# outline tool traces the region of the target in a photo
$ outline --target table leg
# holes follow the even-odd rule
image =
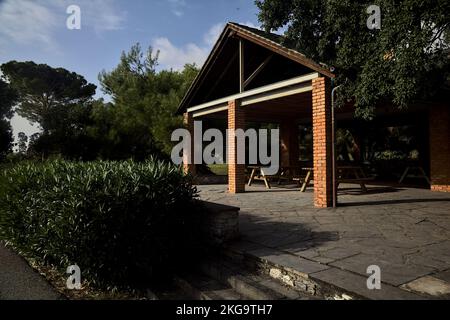
[[[271,189],[270,183],[269,182],[265,174],[264,175],[264,171],[261,169],[260,171],[263,178],[263,180],[265,184],[267,189]]]
[[[366,193],[367,191],[367,189],[364,183],[360,183],[360,186],[363,193]],[[358,173],[359,169],[354,169],[354,174],[356,179],[360,179],[360,175]],[[361,170],[360,174],[362,171],[362,169],[359,170]]]
[[[419,171],[422,173],[424,180],[425,178],[429,185],[430,184],[431,186],[431,183],[425,172],[422,167],[418,167]]]
[[[367,189],[364,183],[360,183],[360,186],[363,193],[366,193],[367,191]]]
[[[281,181],[283,176],[284,176],[285,171],[281,170],[280,169],[280,174],[278,178],[278,183],[276,184],[281,185]]]
[[[308,171],[300,191],[302,192],[306,192],[305,191],[310,181],[311,176],[311,172],[310,170]]]
[[[409,171],[410,167],[407,167],[401,177],[399,181],[399,183],[402,183],[403,181],[407,175]]]
[[[251,172],[251,174],[248,182],[248,186],[251,186],[253,180],[256,172],[256,169],[253,168]]]

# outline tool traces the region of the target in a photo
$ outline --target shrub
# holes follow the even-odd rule
[[[6,240],[20,251],[65,270],[69,265],[76,264],[80,266],[83,277],[98,285],[126,286],[144,284],[168,270],[167,265],[181,252],[186,252],[191,220],[189,216],[193,209],[196,192],[188,176],[183,175],[178,167],[161,161],[151,160],[143,163],[125,162],[95,162],[83,163],[56,161],[40,163],[22,163],[4,170],[0,179],[0,239]]]

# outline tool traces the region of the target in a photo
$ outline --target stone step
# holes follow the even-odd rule
[[[288,287],[267,275],[262,275],[246,270],[245,266],[240,265],[236,265],[226,259],[215,257],[200,265],[201,271],[209,277],[214,279],[221,283],[229,286],[244,299],[259,300],[284,300],[282,299],[299,300],[312,299],[313,297],[303,292],[300,292]]]
[[[264,275],[280,283],[294,291],[311,296],[315,296],[318,298],[334,298],[338,292],[331,288],[323,287],[309,276],[311,273],[318,272],[328,269],[328,266],[273,249],[264,247],[247,242],[240,241],[236,246],[232,245],[223,250],[222,254],[235,264],[242,265],[256,273]]]
[[[202,274],[197,274],[190,273],[182,276],[176,276],[174,280],[176,286],[182,290],[186,296],[187,296],[191,299],[198,300],[242,300],[244,297],[232,289],[231,286],[225,285],[217,281]]]
[[[340,300],[363,299],[406,299],[410,300],[423,298],[421,296],[394,286],[383,283],[382,286],[383,290],[369,290],[366,285],[367,278],[357,274],[341,269],[314,261],[309,260],[286,252],[243,241],[239,241],[223,250],[222,254],[235,264],[243,266],[254,272],[268,276],[282,283],[294,291],[300,292],[321,299],[336,299]]]

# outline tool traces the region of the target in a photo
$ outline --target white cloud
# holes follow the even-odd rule
[[[152,46],[155,50],[159,50],[159,62],[161,67],[169,69],[180,70],[183,68],[186,63],[194,63],[200,66],[202,66],[212,47],[218,39],[220,34],[225,26],[225,23],[217,23],[210,28],[203,36],[203,41],[200,45],[193,43],[188,43],[178,47],[171,42],[167,37],[158,37],[152,41]]]
[[[184,10],[186,6],[186,4],[185,0],[168,0],[169,4],[171,8],[172,13],[177,16],[180,17],[184,15]]]
[[[209,30],[204,36],[204,42],[210,46],[212,47],[215,44],[219,37],[225,26],[225,23],[217,23],[209,29]]]
[[[167,37],[161,37],[155,38],[152,42],[152,47],[156,50],[160,50],[159,61],[161,67],[177,70],[181,70],[186,63],[195,63],[199,66],[202,66],[211,49],[218,39],[226,24],[221,22],[213,25],[203,36],[202,44],[190,43],[181,46],[177,46],[170,41]],[[259,29],[261,29],[250,21],[239,24]],[[179,0],[168,0],[176,2]]]
[[[66,28],[66,20],[68,16],[66,10],[69,5],[74,4],[73,0],[55,0],[51,2],[44,0],[5,0],[0,3],[0,20],[1,22],[0,33],[1,46],[6,46],[9,42],[25,45],[37,45],[48,50],[56,50],[58,47],[55,40],[55,34],[59,29]],[[92,29],[98,34],[105,31],[117,30],[122,28],[127,14],[117,9],[114,0],[77,0],[75,3],[81,8],[81,29]]]
[[[94,29],[98,33],[106,31],[113,31],[123,29],[126,18],[126,12],[118,10],[113,0],[85,0],[81,1],[77,0],[81,9],[82,19],[82,29],[83,25]],[[70,5],[73,0],[65,0],[65,6]]]
[[[164,37],[161,37],[154,39],[152,45],[155,49],[160,51],[159,56],[159,62],[163,67],[167,68],[171,68],[175,70],[181,70],[186,63],[195,63],[200,66],[204,63],[210,47],[201,47],[193,43],[189,43],[181,47],[177,47],[169,41],[171,40]]]
[[[0,32],[1,39],[7,40],[3,44],[10,41],[20,44],[38,43],[46,47],[54,47],[52,33],[57,24],[57,19],[55,15],[50,9],[35,1],[21,0],[5,0],[0,5],[0,19],[1,23]]]
[[[189,43],[178,47],[171,42],[167,37],[161,37],[155,38],[152,42],[152,46],[155,50],[159,50],[159,63],[164,68],[179,70],[183,69],[184,65],[188,63],[194,63],[200,66],[202,66],[212,47],[217,40],[225,25],[225,23],[217,23],[210,28],[203,36],[203,41],[201,44]]]

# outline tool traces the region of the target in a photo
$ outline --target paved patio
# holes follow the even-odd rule
[[[314,262],[318,263],[329,268],[323,276],[328,281],[342,287],[348,282],[354,282],[355,275],[362,279],[367,279],[366,269],[370,265],[378,265],[381,269],[381,280],[385,286],[411,290],[421,294],[425,293],[444,298],[449,298],[450,290],[450,194],[433,192],[425,189],[400,188],[376,186],[368,186],[369,192],[363,195],[359,188],[352,185],[341,185],[339,192],[340,207],[336,209],[318,209],[313,207],[312,202],[313,193],[311,188],[304,193],[299,192],[297,188],[282,186],[267,190],[261,185],[255,184],[242,194],[228,194],[226,185],[197,186],[202,200],[241,207],[240,222],[241,242],[248,242]],[[365,281],[358,286],[366,286]],[[377,298],[384,298],[382,293]],[[350,287],[355,284],[347,283]]]

